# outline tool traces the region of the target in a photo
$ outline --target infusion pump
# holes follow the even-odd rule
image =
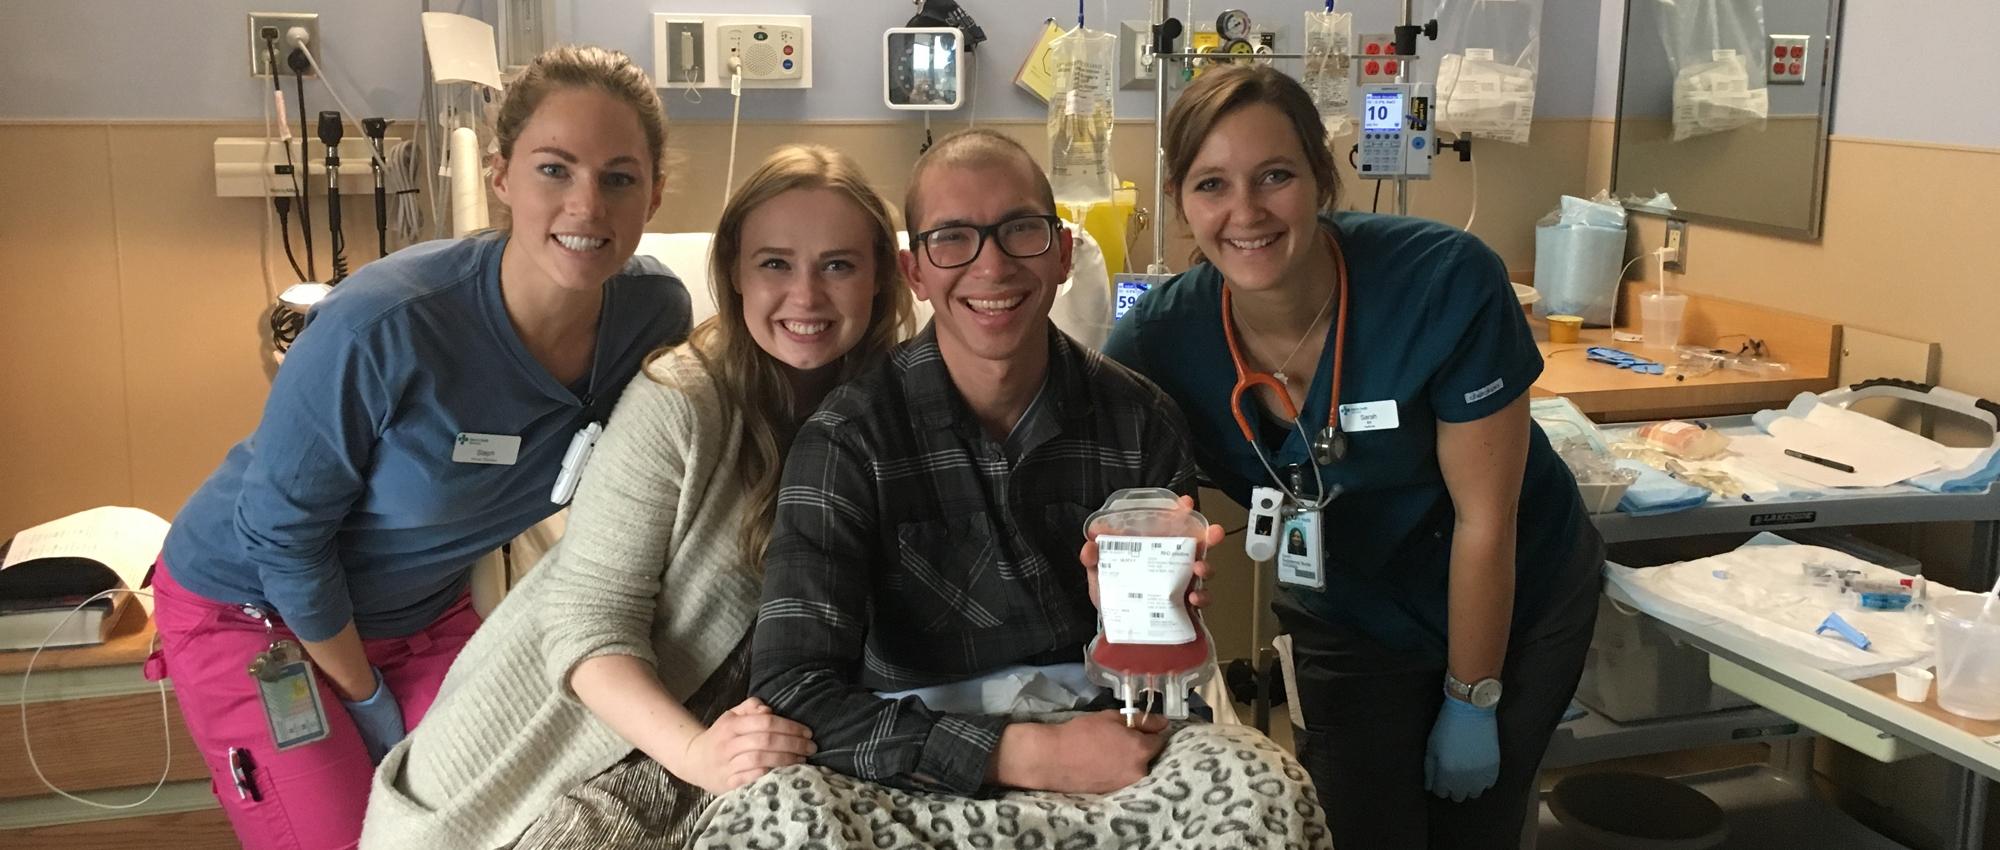
[[[1433,127],[1433,85],[1426,83],[1389,83],[1361,85],[1360,147],[1358,173],[1363,179],[1428,179],[1431,175],[1431,163],[1436,143]]]

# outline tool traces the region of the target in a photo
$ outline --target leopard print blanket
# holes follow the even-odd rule
[[[1055,850],[1266,848],[1273,850],[1331,850],[1331,840],[1309,776],[1297,761],[1264,735],[1247,726],[1195,723],[1177,726],[1148,776],[1123,790],[1100,796],[1015,791],[995,798],[968,798],[895,789],[805,764],[778,770],[713,802],[694,825],[690,849],[814,848],[821,850],[902,850],[909,848],[1048,848]]]

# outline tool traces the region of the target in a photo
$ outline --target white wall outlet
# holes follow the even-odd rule
[[[1687,253],[1686,220],[1670,218],[1665,221],[1665,242],[1663,248],[1663,269],[1677,273],[1684,273]]]
[[[1769,75],[1768,82],[1775,85],[1803,85],[1806,80],[1810,50],[1811,36],[1773,34],[1768,36]]]
[[[223,137],[213,143],[216,193],[217,197],[261,197],[293,194],[292,178],[283,171],[287,161],[283,145],[275,139]],[[345,209],[354,209],[355,204],[372,203],[373,183],[371,161],[372,151],[367,139],[358,135],[342,138],[338,148],[340,183]],[[311,180],[311,193],[317,198],[325,192],[325,147],[315,139],[301,147],[304,137],[291,140],[291,164],[303,180]],[[401,140],[394,137],[384,138],[385,151]],[[358,214],[350,214],[350,221],[360,221]]]
[[[253,77],[271,77],[270,49],[265,36],[267,32],[275,37],[279,75],[292,77],[293,73],[287,62],[293,43],[287,34],[294,27],[304,27],[308,38],[308,47],[315,59],[325,55],[319,37],[317,13],[271,13],[253,12],[248,14],[248,39],[250,58],[250,72]],[[303,73],[308,77],[315,76],[309,66]]]

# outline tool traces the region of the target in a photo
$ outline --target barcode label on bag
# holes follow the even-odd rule
[[[1193,623],[1182,604],[1197,551],[1196,541],[1190,537],[1104,536],[1098,538],[1103,631],[1113,643],[1140,644],[1180,644],[1195,638]]]

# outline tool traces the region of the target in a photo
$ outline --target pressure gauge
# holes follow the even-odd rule
[[[1248,13],[1240,9],[1230,9],[1222,12],[1218,17],[1216,23],[1217,32],[1225,42],[1233,40],[1247,40],[1252,30],[1252,21]]]

